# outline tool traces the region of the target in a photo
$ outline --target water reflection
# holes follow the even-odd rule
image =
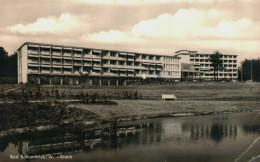
[[[173,144],[178,142],[179,146],[187,147],[190,142],[194,142],[204,146],[206,141],[211,141],[217,145],[224,140],[227,145],[232,142],[230,139],[235,140],[240,136],[239,140],[243,140],[243,134],[259,134],[259,125],[255,123],[241,123],[241,121],[230,117],[224,120],[217,120],[212,116],[204,116],[200,117],[188,117],[164,119],[159,119],[128,122],[120,123],[116,128],[114,136],[112,136],[110,131],[98,129],[78,129],[68,130],[62,129],[49,131],[4,137],[0,138],[0,151],[3,152],[8,148],[10,143],[14,144],[18,153],[22,155],[41,155],[50,154],[54,155],[65,154],[74,154],[77,152],[92,152],[96,150],[103,150],[101,151],[122,149],[127,147],[138,148],[144,145],[159,145],[164,147],[165,143],[175,147],[178,146]],[[243,148],[234,154],[234,159],[241,151]],[[174,149],[169,146],[169,150]]]

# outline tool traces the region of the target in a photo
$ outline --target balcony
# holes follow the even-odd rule
[[[37,54],[28,54],[28,57],[32,57],[37,58],[40,56]]]
[[[119,60],[125,61],[127,59],[124,57],[118,57],[118,61]]]
[[[101,59],[100,55],[92,55],[92,58],[95,59]]]
[[[135,68],[134,67],[134,66],[127,65],[126,68],[131,69]]]
[[[130,62],[134,61],[134,58],[129,58],[126,60]]]
[[[37,69],[28,69],[28,72],[31,73],[38,73],[40,71]]]
[[[92,75],[100,75],[100,72],[92,72]]]
[[[105,72],[101,75],[104,75],[109,76],[111,74],[109,72]]]
[[[103,56],[102,59],[108,60],[109,58],[109,56]]]
[[[65,71],[62,73],[67,74],[72,74],[72,71],[63,70]]]
[[[67,65],[71,66],[72,64],[72,62],[63,62],[63,65]]]
[[[77,58],[81,58],[83,56],[80,54],[75,54],[74,52],[74,58],[77,57]]]
[[[52,56],[55,57],[61,57],[61,52],[52,52]]]
[[[72,60],[72,58],[70,57],[63,57],[64,60]]]
[[[118,76],[118,74],[116,73],[110,73],[110,76]]]
[[[84,63],[83,66],[92,66],[91,63]]]
[[[119,65],[110,64],[110,67],[113,68],[118,68]]]
[[[28,59],[28,63],[35,64],[39,64],[39,60],[38,59],[36,60]]]
[[[91,55],[89,54],[84,54],[84,58],[91,58]]]
[[[41,55],[48,55],[49,56],[50,55],[50,51],[41,51]]]
[[[53,60],[52,65],[60,65],[63,64],[59,61],[54,61]]]
[[[28,66],[33,67],[39,67],[39,64],[35,64],[29,63]]]
[[[66,57],[72,57],[71,53],[64,53],[63,56]]]
[[[110,60],[117,60],[119,58],[115,56],[110,56]]]
[[[50,65],[50,61],[43,61],[42,59],[41,64],[44,65]]]
[[[79,71],[74,71],[74,73],[72,74],[79,75],[80,74]]]
[[[28,50],[28,54],[36,55],[40,54],[38,52],[38,50]]]
[[[102,67],[109,67],[109,64],[103,64]]]
[[[74,66],[81,66],[83,64],[80,62],[74,62]]]
[[[41,73],[45,74],[49,74],[50,72],[50,70],[48,69],[43,69],[42,68]]]
[[[119,73],[119,76],[127,76],[126,73]]]
[[[128,73],[127,76],[130,77],[134,77],[134,74],[132,73]]]
[[[60,70],[53,70],[53,74],[61,74],[63,72]]]
[[[153,74],[148,74],[147,77],[152,78],[157,78],[157,75]]]
[[[63,68],[67,68],[72,69],[72,66],[70,65],[63,65]]]
[[[126,68],[126,65],[118,65],[119,68]]]

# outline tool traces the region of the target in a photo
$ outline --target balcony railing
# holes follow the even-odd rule
[[[38,53],[39,55],[38,50],[28,50],[28,53],[31,54],[38,55]]]
[[[74,74],[79,75],[80,74],[79,71],[74,71],[73,75]]]
[[[28,69],[28,72],[31,73],[38,73],[40,71],[37,69]]]
[[[92,58],[94,59],[97,58],[95,59],[100,59],[101,58],[100,55],[92,55]]]
[[[72,74],[72,71],[65,71],[62,73],[67,74]]]
[[[41,55],[50,55],[50,51],[41,51]]]
[[[61,74],[61,70],[53,70],[53,73],[56,74]]]
[[[63,68],[67,68],[71,69],[73,67],[70,65],[63,65]]]
[[[115,67],[113,68],[120,66],[118,65],[110,64],[110,67]]]
[[[74,54],[74,57],[78,57],[81,58],[83,56],[80,54]]]
[[[91,63],[85,63],[82,65],[87,66],[91,66]]]
[[[66,57],[71,57],[72,56],[71,53],[64,53],[63,56]]]
[[[109,59],[109,56],[104,56],[101,58],[105,59]]]
[[[41,61],[41,64],[48,65],[50,64],[50,61]]]
[[[61,56],[61,52],[52,52],[52,56],[60,57]]]
[[[118,74],[116,73],[110,73],[110,76],[118,76]]]
[[[118,57],[118,60],[122,60],[125,61],[127,59],[124,57]]]
[[[115,56],[110,56],[110,60],[117,60],[119,58]]]
[[[110,73],[108,72],[104,72],[103,75],[110,75]]]
[[[131,65],[127,65],[126,68],[133,69],[135,67]]]
[[[84,54],[84,58],[91,58],[91,55],[89,54]]]
[[[29,63],[28,66],[39,67],[39,64],[35,64]]]
[[[29,63],[35,64],[39,64],[39,60],[33,60],[29,59],[28,62]]]
[[[81,66],[81,62],[74,62],[74,66]]]
[[[92,75],[100,75],[100,72],[92,72]]]
[[[55,65],[61,65],[61,62],[59,62],[53,61],[52,64]]]
[[[72,63],[73,62],[63,62],[63,65],[70,65],[71,67]]]
[[[43,69],[42,68],[41,73],[46,73],[44,74],[49,73],[50,73],[50,70],[47,70]]]
[[[119,73],[119,76],[126,76],[126,73]]]

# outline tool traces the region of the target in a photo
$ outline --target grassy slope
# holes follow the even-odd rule
[[[118,105],[113,106],[99,105],[92,105],[76,104],[75,106],[81,109],[87,110],[92,112],[104,118],[131,116],[153,116],[165,114],[180,113],[208,114],[210,113],[233,112],[259,110],[260,106],[260,101],[175,101],[162,101],[140,100],[117,100]]]
[[[188,101],[193,100],[202,100],[206,101],[210,100],[227,101],[241,100],[248,101],[248,100],[255,101],[260,100],[260,83],[253,83],[253,94],[255,95],[250,95],[250,91],[249,89],[250,85],[247,83],[216,83],[212,82],[198,83],[197,82],[193,83],[177,83],[169,85],[141,85],[119,86],[120,87],[112,86],[110,87],[106,86],[88,87],[83,89],[84,93],[92,94],[97,93],[101,95],[112,96],[116,96],[119,94],[121,95],[125,92],[131,93],[138,92],[138,96],[142,94],[142,99],[161,100],[161,94],[175,94],[178,98],[178,100],[184,100]],[[71,93],[76,94],[80,91],[80,86],[68,87],[70,86],[60,87],[59,85],[58,89],[60,93],[64,91],[67,95]],[[43,86],[45,90],[51,90],[51,86]]]
[[[88,110],[101,116],[105,118],[109,118],[112,116],[130,116],[153,115],[190,112],[192,113],[203,114],[219,112],[229,112],[259,110],[260,106],[260,83],[253,83],[253,94],[251,94],[249,89],[250,85],[249,83],[182,83],[171,85],[134,86],[120,87],[109,87],[105,90],[98,87],[93,88],[88,90],[88,92],[105,92],[118,91],[116,92],[125,91],[133,91],[137,90],[139,94],[142,93],[143,97],[147,99],[156,99],[154,100],[117,100],[118,105],[114,106],[96,105],[89,105],[87,106],[82,104],[76,106],[82,109]],[[178,98],[178,102],[168,102],[160,101],[161,97],[161,94],[172,94],[173,92]]]

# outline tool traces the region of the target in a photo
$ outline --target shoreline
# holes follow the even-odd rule
[[[237,113],[256,112],[260,112],[260,110],[258,109],[252,109],[252,110],[230,111],[226,111],[206,112],[196,112],[192,113],[186,112],[173,113],[157,114],[153,114],[138,116],[133,116],[131,117],[127,116],[123,116],[116,118],[118,122],[123,122],[141,120],[149,119],[164,118],[173,118],[191,116],[195,116],[214,115],[220,114]],[[31,132],[35,133],[38,132],[45,131],[53,129],[61,128],[61,125],[41,125],[39,126],[29,127],[17,128],[13,128],[5,130],[2,130],[0,133],[0,137],[4,137],[10,135],[14,135],[27,133]],[[97,126],[97,122],[89,121],[88,122],[82,123],[74,123],[74,125],[76,125],[81,128],[84,127],[88,127],[88,129],[90,129],[96,126]],[[105,120],[99,120],[102,121],[108,123],[108,121],[104,119]],[[66,126],[71,126],[70,123]]]

